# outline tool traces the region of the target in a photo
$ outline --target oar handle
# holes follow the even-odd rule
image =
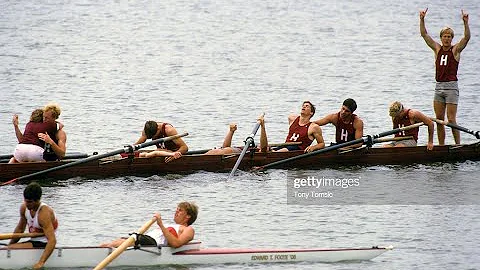
[[[30,237],[39,237],[44,236],[44,233],[7,233],[5,234],[0,234],[0,240],[13,239],[25,238]]]
[[[104,268],[109,264],[115,259],[129,247],[135,244],[135,235],[132,235],[127,239],[117,248],[111,253],[94,268],[94,270],[99,270]],[[156,218],[153,218],[147,222],[139,229],[137,233],[140,234],[144,234],[151,226],[155,221],[156,223]]]

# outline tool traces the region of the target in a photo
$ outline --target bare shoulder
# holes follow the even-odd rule
[[[177,131],[174,126],[170,124],[166,124],[165,127],[165,131],[166,135],[170,136],[172,135],[176,135],[177,133]]]
[[[359,125],[363,126],[364,124],[363,120],[357,115],[354,120],[354,125]]]
[[[309,133],[321,133],[321,127],[317,124],[313,122],[310,125],[308,131],[309,129]]]

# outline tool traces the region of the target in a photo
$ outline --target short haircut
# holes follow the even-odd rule
[[[302,104],[302,105],[306,103],[310,105],[312,113],[313,113],[311,117],[313,117],[313,114],[314,116],[316,109],[314,104],[309,101],[304,101]]]
[[[35,182],[31,182],[24,190],[24,199],[28,200],[39,201],[42,195],[42,189],[40,185],[39,184]]]
[[[189,225],[193,224],[196,220],[198,215],[198,207],[195,203],[191,202],[182,202],[178,204],[178,207],[186,211],[187,213],[190,217],[188,222],[186,223]]]
[[[350,98],[346,99],[343,103],[343,105],[347,107],[352,113],[357,109],[357,105],[355,101],[356,100],[354,100]]]
[[[158,124],[154,121],[147,121],[145,124],[144,128],[144,132],[147,138],[147,139],[151,139],[157,132]]]
[[[392,117],[396,117],[403,109],[403,104],[398,101],[392,102],[389,108],[389,115]]]
[[[57,120],[61,113],[61,109],[58,104],[52,103],[50,103],[45,106],[43,110],[45,112],[50,111],[52,112],[52,116]]]
[[[32,122],[40,123],[43,122],[43,109],[35,109],[32,113],[30,119],[31,123]]]
[[[453,29],[452,29],[449,27],[445,27],[441,29],[440,34],[440,39],[444,34],[449,33],[452,37],[452,38],[454,37],[454,33]]]

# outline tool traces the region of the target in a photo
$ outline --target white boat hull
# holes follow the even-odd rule
[[[112,262],[109,266],[146,266],[159,265],[216,264],[239,263],[266,263],[289,262],[329,262],[369,260],[378,256],[393,247],[377,248],[329,249],[219,249],[215,248],[209,249],[200,249],[200,242],[188,244],[178,249],[167,247],[158,248],[154,247],[144,247],[140,249],[128,249]],[[58,247],[52,254],[44,267],[60,267],[64,268],[79,267],[94,267],[106,257],[114,249],[95,247]],[[35,264],[42,253],[44,249],[21,249],[9,250],[5,248],[0,248],[0,269],[9,269],[28,268]]]

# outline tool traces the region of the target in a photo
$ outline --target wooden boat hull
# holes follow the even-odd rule
[[[109,266],[139,266],[172,265],[206,264],[257,263],[304,262],[328,262],[355,261],[370,260],[393,248],[391,247],[355,248],[333,249],[220,249],[216,248],[208,249],[200,249],[200,243],[192,243],[177,249],[166,247],[159,249],[155,247],[144,247],[140,249],[128,249],[112,262]],[[62,267],[62,268],[85,267],[91,268],[95,266],[111,253],[112,249],[96,247],[61,247],[55,249],[45,265],[48,268]],[[5,248],[0,248],[0,269],[10,269],[29,268],[37,262],[43,251],[42,249],[25,249],[9,250]]]
[[[364,166],[377,165],[392,165],[439,162],[462,162],[468,160],[476,161],[480,159],[480,142],[472,144],[453,146],[435,146],[433,151],[428,151],[425,146],[394,148],[361,148],[346,152],[332,151],[297,160],[283,164],[277,168],[305,168],[310,169],[337,166],[351,166],[360,165]],[[217,155],[186,155],[169,163],[165,163],[163,157],[155,158],[124,158],[116,157],[92,161],[49,173],[39,178],[65,179],[75,177],[100,178],[129,175],[136,176],[144,176],[159,175],[171,173],[189,173],[197,171],[222,172],[228,172],[233,168],[238,155],[229,156]],[[0,182],[4,182],[21,176],[61,165],[68,161],[25,163],[12,164],[0,163]],[[248,170],[256,166],[260,166],[301,154],[301,150],[289,152],[247,153],[238,169]]]

